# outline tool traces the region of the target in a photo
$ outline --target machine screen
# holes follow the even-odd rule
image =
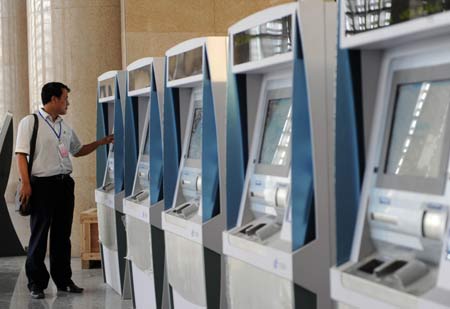
[[[191,132],[191,138],[189,146],[188,154],[188,158],[192,159],[196,159],[200,160],[201,158],[202,142],[202,112],[203,114],[202,108],[195,108]]]
[[[437,178],[442,172],[441,161],[444,150],[448,110],[450,106],[450,80],[443,80],[439,81],[421,82],[398,85],[397,94],[385,170],[387,174],[398,176],[411,176],[427,178]]]
[[[288,162],[288,153],[291,135],[291,98],[278,98],[276,99],[270,99],[268,105],[260,154],[259,163],[270,165],[286,165]]]

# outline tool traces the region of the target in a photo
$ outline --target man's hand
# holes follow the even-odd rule
[[[99,144],[102,145],[111,144],[109,143],[114,143],[114,134],[110,134],[112,135],[109,135],[105,137],[100,140],[99,139]]]
[[[28,204],[28,201],[29,203],[31,197],[32,191],[30,183],[22,183],[22,185],[21,189],[19,193],[19,201],[23,204]]]
[[[74,155],[74,157],[79,157],[87,155],[91,153],[97,149],[100,146],[112,143],[114,142],[114,136],[115,135],[111,134],[90,144],[84,145],[82,147],[79,152]]]

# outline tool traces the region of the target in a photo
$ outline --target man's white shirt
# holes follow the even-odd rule
[[[73,155],[79,152],[82,146],[76,134],[59,115],[53,123],[51,116],[42,109],[35,112],[38,117],[39,124],[32,170],[32,176],[45,177],[63,174],[68,174],[72,172],[72,164],[70,156],[63,157],[60,152],[61,144]],[[30,152],[30,143],[35,120],[33,115],[28,115],[19,122],[17,135],[15,153],[24,153],[28,155]],[[60,133],[60,137],[56,136]]]

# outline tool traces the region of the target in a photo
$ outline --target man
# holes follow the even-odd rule
[[[43,107],[36,112],[39,123],[35,152],[30,180],[28,174],[27,156],[30,151],[30,142],[35,121],[33,115],[29,115],[21,120],[19,124],[15,151],[20,177],[23,184],[19,197],[21,201],[25,202],[29,200],[31,204],[31,213],[30,222],[31,232],[26,263],[26,274],[28,278],[28,287],[31,293],[31,298],[45,298],[44,290],[47,288],[50,276],[59,290],[73,293],[80,293],[84,290],[73,283],[71,279],[71,247],[70,238],[74,207],[74,182],[70,175],[73,170],[69,153],[75,157],[88,155],[100,146],[113,142],[113,135],[83,146],[75,133],[59,115],[66,115],[69,104],[68,97],[70,90],[65,84],[57,82],[50,82],[43,86],[41,94]],[[44,262],[47,246],[47,239],[50,230],[50,275],[47,270]]]

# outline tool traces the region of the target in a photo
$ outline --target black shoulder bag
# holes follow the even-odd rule
[[[28,163],[28,174],[31,183],[31,175],[34,156],[38,129],[38,118],[36,114],[33,114],[34,118],[34,124],[32,136],[30,142],[30,151]],[[30,200],[25,204],[20,202],[20,192],[22,187],[22,183],[20,179],[16,190],[15,201],[16,208],[15,209],[20,215],[25,216],[29,216],[31,213],[31,205]]]

